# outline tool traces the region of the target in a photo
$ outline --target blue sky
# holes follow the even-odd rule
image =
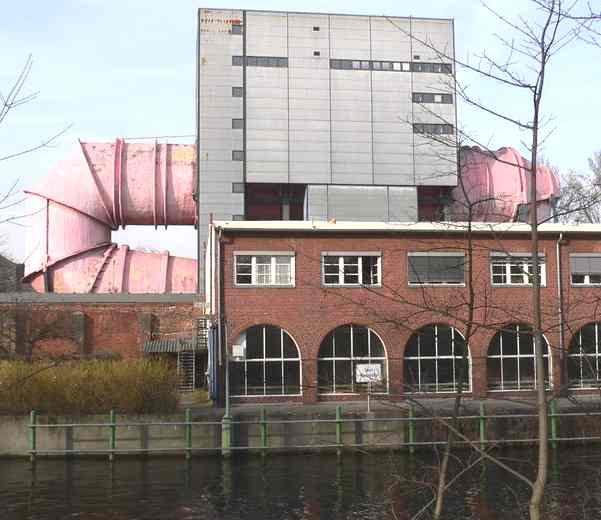
[[[51,2],[31,0],[4,4],[0,21],[0,88],[4,93],[31,52],[35,61],[27,86],[27,91],[40,91],[37,99],[13,112],[0,126],[0,156],[37,144],[68,125],[73,125],[53,146],[13,160],[0,162],[0,194],[17,179],[21,189],[36,184],[79,138],[83,140],[112,140],[116,137],[183,135],[194,134],[194,115],[196,8],[206,5],[189,0],[157,1],[125,0],[55,0]],[[601,148],[601,134],[598,129],[601,118],[601,49],[575,44],[563,51],[551,65],[544,104],[545,114],[554,118],[548,128],[553,131],[542,150],[546,158],[563,169],[586,170],[588,157]],[[455,18],[457,59],[475,61],[482,50],[496,55],[500,50],[494,34],[507,32],[478,0],[424,1],[373,0],[368,3],[355,0],[323,2],[311,1],[240,1],[236,3],[213,1],[209,6],[407,16]],[[150,228],[129,228],[115,234],[114,240],[131,245],[167,249],[176,254],[195,256],[193,229],[171,229],[159,233]],[[508,145],[521,149],[520,136],[515,129],[459,103],[459,125],[493,147]],[[509,91],[458,69],[459,80],[469,85],[471,94],[519,117],[528,117],[528,102],[524,95]],[[0,235],[8,236],[8,250],[17,258],[23,258],[25,228],[0,224]],[[528,15],[526,1],[514,0],[508,13],[507,1],[493,0],[489,3],[511,17],[521,13]],[[169,140],[188,142],[191,138]]]

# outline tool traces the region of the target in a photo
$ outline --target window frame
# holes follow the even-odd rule
[[[350,251],[321,251],[321,283],[323,287],[382,287],[382,252]],[[373,284],[363,283],[363,257],[377,257],[377,283]],[[357,257],[358,283],[344,283],[344,277],[345,273],[344,269],[345,265],[344,260],[345,257]],[[326,257],[337,257],[339,266],[338,277],[338,283],[326,283],[326,265],[325,261]],[[328,273],[328,276],[334,276],[336,273]]]
[[[585,274],[581,273],[574,273],[572,266],[572,259],[581,258],[592,258],[601,259],[601,253],[591,252],[589,253],[569,253],[570,273],[570,285],[574,287],[597,287],[601,286],[601,276],[601,272],[590,272]],[[584,276],[584,282],[574,282],[574,276]],[[600,280],[597,282],[591,282],[590,280],[591,276],[596,276],[600,277]]]
[[[601,367],[601,322],[590,322],[579,328],[573,336],[568,347],[567,356],[568,363],[567,378],[568,389],[577,390],[582,390],[599,389],[601,385],[600,369]],[[590,353],[585,352],[582,347],[583,344],[582,339],[583,331],[590,326],[594,327],[595,345],[594,352]],[[596,378],[596,384],[587,383],[583,375],[583,367],[585,359],[593,362],[595,366]],[[569,366],[570,360],[577,360],[579,376],[577,379],[570,377],[570,370]]]
[[[451,252],[435,251],[429,252],[409,251],[407,254],[407,282],[408,286],[413,287],[433,286],[434,287],[446,286],[455,287],[465,287],[465,273],[466,257],[465,253],[457,252]],[[410,257],[450,257],[452,258],[463,257],[463,282],[434,282],[430,281],[424,282],[412,282],[410,279],[412,268],[410,261]]]
[[[457,392],[457,363],[463,359],[463,355],[456,355],[456,334],[460,337],[467,350],[467,381],[464,381],[464,387],[463,391],[468,393],[472,392],[472,360],[470,350],[462,333],[453,326],[443,323],[432,323],[422,327],[414,332],[410,337],[405,348],[403,359],[403,382],[406,389],[408,385],[405,378],[407,367],[407,360],[412,361],[416,361],[418,365],[418,377],[417,390],[411,391],[405,389],[404,393],[412,395],[421,394],[447,394]],[[434,361],[435,371],[435,390],[421,390],[422,385],[421,378],[422,360],[429,361]],[[435,356],[421,356],[420,339],[421,339],[420,332],[429,326],[434,327],[434,334]],[[444,385],[439,380],[439,360],[451,360],[453,368],[453,382],[445,384],[452,384],[453,390],[444,389],[439,391],[439,386]],[[438,355],[439,345],[439,327],[445,327],[451,330],[451,347],[452,355]],[[407,356],[409,344],[417,334],[418,355]]]
[[[528,266],[532,267],[531,253],[492,253],[490,257],[490,283],[492,287],[531,287],[532,285],[530,278],[531,276]],[[546,287],[546,258],[544,254],[539,253],[540,283],[540,287]],[[521,273],[511,273],[511,267],[516,265],[521,265]],[[494,273],[494,267],[500,265],[504,265],[504,273]],[[504,276],[505,282],[494,282],[494,276]],[[518,276],[522,276],[522,282],[512,282],[512,276]],[[512,262],[511,258],[517,260]]]
[[[487,392],[523,392],[536,390],[537,374],[534,340],[532,336],[533,345],[532,353],[520,354],[520,327],[526,327],[531,329],[523,334],[529,333],[532,335],[532,327],[523,323],[512,323],[506,325],[495,334],[489,343],[486,355]],[[505,388],[504,368],[503,359],[515,359],[517,370],[517,388]],[[549,342],[543,334],[543,341],[546,346],[546,353],[543,354],[543,361],[547,363],[548,382],[545,385],[545,390],[553,389],[553,361],[551,349]],[[533,382],[532,386],[520,387],[523,386],[520,375],[521,359],[532,359],[533,367]],[[516,337],[516,354],[504,354],[502,345],[503,337],[502,333],[509,330],[515,331]],[[491,388],[491,382],[489,376],[489,360],[496,359],[500,360],[499,384],[500,388]],[[499,354],[490,355],[490,352],[497,337],[499,338]]]
[[[235,287],[246,288],[295,288],[295,273],[296,269],[295,262],[295,251],[235,251],[233,256],[234,260],[233,265],[233,282]],[[286,257],[290,259],[289,268],[289,275],[290,283],[283,284],[281,283],[275,283],[277,279],[277,265],[285,265],[283,264],[277,264],[277,258]],[[269,283],[258,283],[260,273],[258,272],[257,265],[268,265],[266,264],[257,264],[257,257],[270,257],[269,279]],[[250,273],[238,273],[238,265],[251,265]],[[242,283],[238,282],[238,274],[242,276],[251,276],[251,283]],[[242,264],[238,264],[238,258],[243,256],[249,256],[251,260],[250,264],[246,263]]]
[[[294,337],[284,329],[275,325],[261,324],[254,327],[261,327],[262,347],[262,357],[249,359],[246,355],[246,334],[252,327],[250,327],[241,333],[233,344],[240,344],[240,338],[244,335],[245,354],[244,359],[235,359],[231,356],[227,364],[244,364],[244,394],[232,394],[231,397],[261,397],[279,397],[302,396],[303,390],[302,369],[303,371],[301,351]],[[282,378],[281,387],[282,391],[279,393],[267,393],[266,364],[278,362],[281,364],[281,372]],[[248,364],[260,364],[263,368],[263,393],[248,393]],[[285,366],[286,362],[298,362],[299,366],[298,372],[299,376],[299,393],[285,393]],[[267,336],[266,331],[267,327],[273,327],[279,329],[280,333],[280,357],[267,357]],[[284,356],[284,333],[288,336],[296,348],[298,357],[294,358],[289,358]]]
[[[355,381],[356,375],[353,362],[360,361],[364,361],[371,365],[373,361],[381,363],[385,373],[385,390],[381,391],[371,391],[371,395],[388,395],[390,391],[390,382],[388,356],[386,346],[381,336],[369,327],[352,323],[348,323],[339,326],[329,331],[328,333],[322,340],[319,347],[317,357],[317,395],[361,395],[357,390],[357,385],[365,385],[368,383],[358,383]],[[336,361],[350,361],[351,365],[351,392],[336,392]],[[350,327],[350,356],[337,356],[335,346],[335,331],[343,327]],[[332,364],[332,372],[334,377],[331,384],[332,392],[322,392],[319,379],[319,362],[326,362]],[[368,356],[355,356],[355,339],[354,328],[363,328],[367,330],[368,344]],[[371,350],[371,336],[373,333],[380,342],[383,349],[383,356],[372,356]],[[333,335],[332,339],[333,343],[333,351],[332,356],[321,356],[321,351],[325,341],[331,336],[329,335]]]

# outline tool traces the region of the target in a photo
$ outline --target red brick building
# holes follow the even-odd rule
[[[215,222],[211,228],[206,258],[207,306],[220,326],[222,356],[220,388],[224,390],[225,359],[229,359],[230,394],[235,402],[287,400],[310,403],[320,400],[363,398],[367,391],[395,400],[410,392],[426,395],[452,395],[462,383],[464,392],[479,397],[528,392],[534,388],[534,360],[531,327],[531,281],[533,276],[528,224],[475,224],[470,236],[463,224],[414,224],[291,222],[233,222]],[[539,254],[544,337],[546,341],[549,385],[553,390],[597,387],[601,345],[601,240],[601,226],[541,225]]]

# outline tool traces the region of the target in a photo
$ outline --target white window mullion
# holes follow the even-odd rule
[[[257,282],[257,270],[256,257],[252,255],[251,260],[251,284],[256,286]]]

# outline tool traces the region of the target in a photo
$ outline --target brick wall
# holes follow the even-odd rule
[[[303,364],[304,401],[316,401],[316,360],[321,342],[329,331],[341,325],[351,323],[369,326],[380,335],[386,347],[389,364],[390,393],[397,396],[403,393],[403,357],[406,345],[413,331],[426,324],[445,323],[465,334],[468,314],[468,289],[464,287],[410,287],[407,282],[407,253],[411,251],[463,251],[467,254],[465,238],[440,234],[404,235],[290,233],[266,232],[257,234],[228,231],[223,238],[224,285],[223,302],[230,346],[239,334],[252,325],[271,324],[286,329],[300,347]],[[510,323],[531,323],[531,289],[527,287],[492,287],[490,280],[490,251],[527,252],[531,249],[528,236],[512,234],[504,237],[478,235],[472,248],[475,297],[474,322],[478,324],[469,341],[472,366],[474,395],[483,396],[487,393],[486,361],[489,344],[500,327]],[[236,287],[233,282],[234,251],[295,251],[296,275],[294,288],[266,288]],[[326,288],[321,285],[321,251],[379,251],[382,255],[383,286],[379,288]],[[569,252],[601,252],[601,243],[592,235],[562,244],[563,285],[567,323],[565,330],[565,346],[569,344],[572,334],[584,324],[598,319],[601,289],[570,287]],[[556,236],[543,235],[538,250],[546,256],[546,285],[541,289],[544,334],[551,347],[553,380],[557,389],[561,383],[561,367],[556,250]]]
[[[191,303],[28,303],[16,304],[0,304],[0,315],[6,323],[13,323],[13,327],[22,327],[13,349],[23,352],[29,348],[29,343],[33,342],[33,353],[48,355],[81,354],[86,355],[115,355],[124,359],[140,357],[143,342],[148,339],[150,334],[167,336],[176,334],[180,336],[192,335],[194,322],[193,317],[197,312]]]

